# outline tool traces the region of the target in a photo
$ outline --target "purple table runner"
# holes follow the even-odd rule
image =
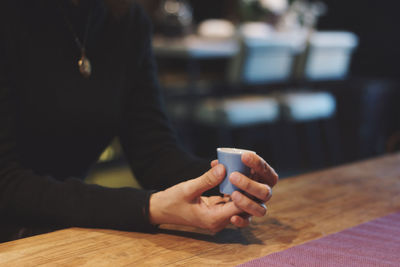
[[[270,266],[350,266],[396,266],[400,267],[400,212],[392,214],[331,235],[296,246],[283,251],[271,254],[261,258],[250,261],[238,266],[243,267]]]

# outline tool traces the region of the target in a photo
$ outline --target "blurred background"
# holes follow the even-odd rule
[[[399,74],[400,46],[397,28],[399,17],[394,1],[355,0],[351,1],[263,0],[140,0],[152,21],[154,28],[153,47],[158,66],[160,84],[165,98],[166,110],[182,142],[188,150],[199,156],[211,159],[216,157],[215,147],[228,146],[254,150],[271,164],[282,177],[337,165],[394,152],[400,150],[400,109]],[[137,186],[124,163],[117,139],[103,154],[88,181],[110,186],[132,185]],[[114,178],[108,180],[110,173]]]

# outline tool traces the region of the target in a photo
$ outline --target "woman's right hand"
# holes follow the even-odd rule
[[[213,232],[217,232],[223,229],[230,223],[238,227],[244,227],[248,225],[249,220],[236,215],[243,213],[243,210],[239,209],[229,197],[213,196],[209,197],[201,196],[204,192],[220,184],[224,178],[225,174],[225,169],[223,165],[218,164],[200,177],[178,184],[165,190],[153,194],[150,199],[149,215],[151,224],[172,224],[193,226],[209,230]]]

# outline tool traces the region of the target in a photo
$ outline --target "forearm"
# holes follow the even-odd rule
[[[6,168],[3,166],[0,172],[0,190],[1,194],[0,205],[0,213],[5,215],[5,220],[12,221],[24,226],[36,226],[45,227],[49,226],[64,227],[69,227],[73,226],[82,227],[106,228],[126,230],[145,231],[151,228],[148,219],[148,204],[150,193],[146,191],[128,188],[114,189],[85,184],[77,179],[69,179],[62,183],[49,177],[38,176],[27,170]]]

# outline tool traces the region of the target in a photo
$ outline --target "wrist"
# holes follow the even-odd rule
[[[149,222],[154,225],[158,225],[161,224],[166,223],[163,218],[163,209],[161,205],[163,204],[162,197],[162,191],[154,193],[150,196],[149,205]]]

